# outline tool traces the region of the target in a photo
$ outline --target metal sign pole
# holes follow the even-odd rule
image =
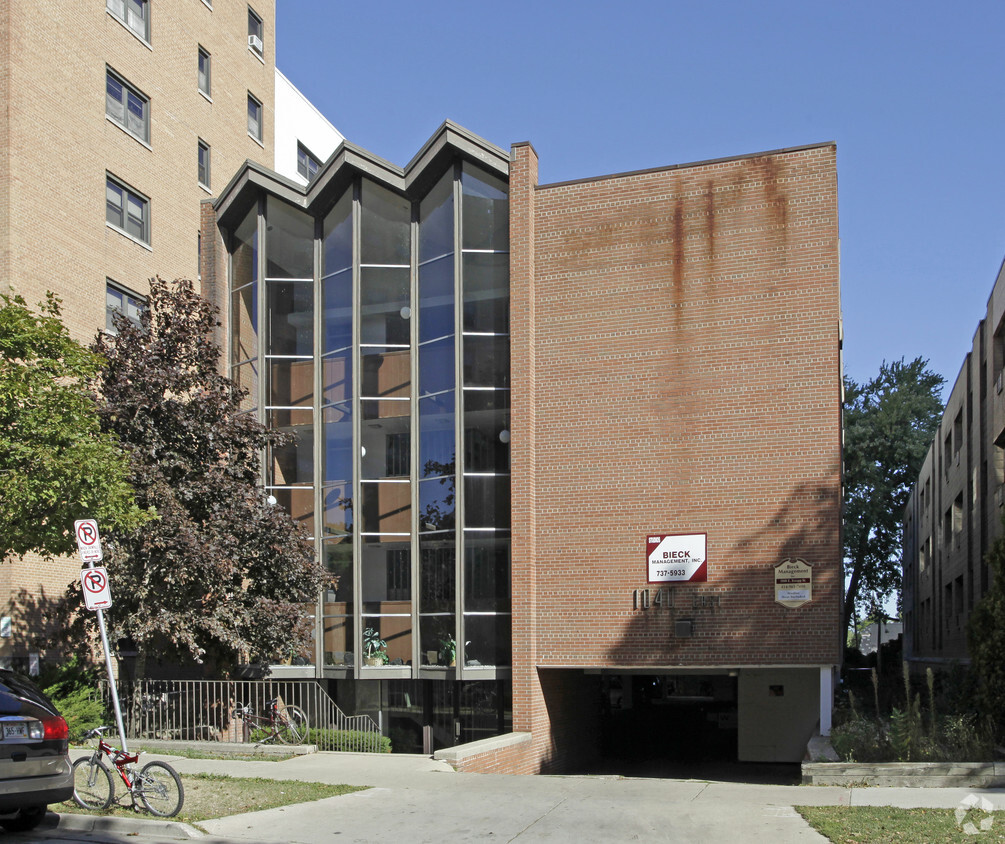
[[[128,752],[126,737],[117,688],[115,679],[102,606],[111,606],[111,598],[107,576],[103,569],[89,577],[89,582],[85,583],[85,577],[81,576],[86,607],[96,611],[117,727],[123,752]],[[95,561],[100,561],[103,557],[97,521],[93,519],[81,519],[74,522],[74,531],[82,561],[88,563],[88,571],[95,571]]]
[[[123,722],[121,710],[108,641],[103,610],[97,609],[97,617],[105,659],[110,688],[117,726],[119,732],[122,752],[128,752],[126,741],[126,733]],[[91,568],[95,567],[92,562]]]

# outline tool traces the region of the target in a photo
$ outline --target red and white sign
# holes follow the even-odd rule
[[[84,563],[101,561],[103,556],[97,523],[94,519],[75,520],[74,527],[80,557]]]
[[[696,534],[649,535],[647,539],[648,579],[649,583],[660,582],[707,582],[706,533]]]
[[[90,610],[106,609],[112,605],[107,570],[103,567],[88,568],[81,571],[81,579],[86,608]]]

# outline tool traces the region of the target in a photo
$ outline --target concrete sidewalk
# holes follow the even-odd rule
[[[218,842],[301,842],[344,841],[458,842],[484,838],[521,843],[644,840],[703,842],[731,841],[739,836],[746,842],[790,842],[823,841],[791,807],[798,805],[864,805],[953,809],[971,793],[986,797],[997,810],[1005,809],[1005,789],[977,790],[951,788],[872,788],[833,786],[779,786],[678,779],[636,779],[611,776],[520,776],[457,774],[446,764],[424,756],[335,753],[316,753],[275,762],[185,758],[144,753],[144,758],[164,758],[182,774],[207,773],[373,786],[370,790],[316,802],[218,819],[200,824]],[[148,838],[140,820],[124,819],[107,832],[140,832],[140,840],[169,841],[199,834],[179,823],[173,831],[163,825]]]

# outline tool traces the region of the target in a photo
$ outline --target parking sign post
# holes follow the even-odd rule
[[[128,752],[124,726],[108,641],[103,609],[111,606],[110,586],[106,570],[102,567],[95,567],[94,563],[104,559],[96,520],[85,519],[75,521],[74,528],[81,560],[90,566],[81,572],[81,581],[87,609],[96,611],[115,716],[123,752]]]

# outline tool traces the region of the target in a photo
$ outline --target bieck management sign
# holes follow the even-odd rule
[[[666,582],[707,582],[706,533],[695,534],[647,535],[648,580],[651,583]]]

